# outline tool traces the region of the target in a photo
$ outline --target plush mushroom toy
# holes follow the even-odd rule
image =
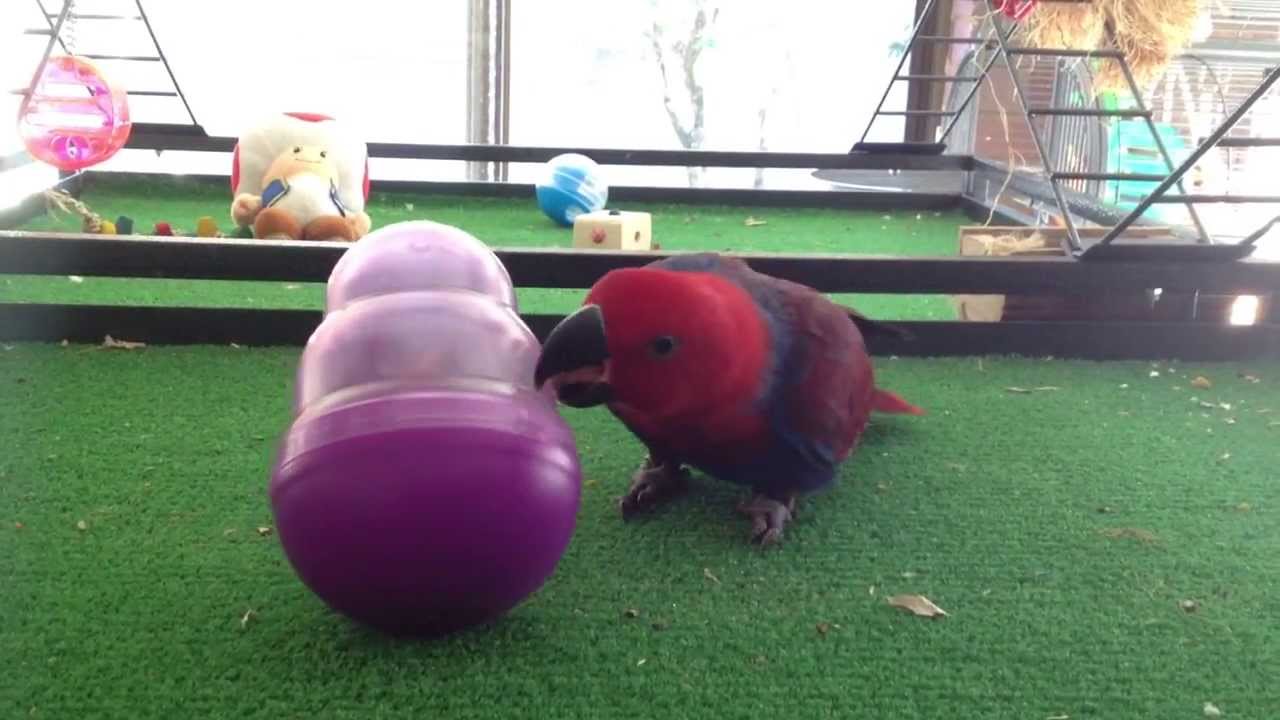
[[[372,222],[364,208],[369,189],[367,150],[365,143],[351,135],[347,128],[328,116],[305,113],[284,113],[269,118],[242,135],[237,142],[233,160],[231,217],[238,226],[252,229],[254,238],[335,241],[355,241],[367,234]]]

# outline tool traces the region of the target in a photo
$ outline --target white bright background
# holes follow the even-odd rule
[[[328,3],[302,0],[145,0],[144,7],[195,116],[210,134],[235,136],[259,116],[287,109],[329,113],[362,128],[369,141],[439,143],[466,142],[467,0],[366,0]],[[761,145],[760,108],[769,108],[763,138],[767,150],[845,152],[861,134],[898,61],[890,47],[907,39],[915,1],[839,2],[832,0],[737,0],[723,3],[716,30],[698,68],[706,91],[706,149],[757,150]],[[663,104],[663,87],[647,34],[656,19],[670,38],[689,32],[693,0],[512,0],[511,143],[527,145],[679,149]],[[20,99],[7,91],[27,86],[48,39],[21,33],[44,25],[35,0],[0,1],[0,104],[0,158],[21,149],[13,125]],[[71,29],[72,50],[88,53],[153,55],[150,38],[140,22],[80,20]],[[227,174],[230,157],[211,153],[124,151],[98,169]],[[370,168],[375,179],[464,180],[461,162],[374,159]],[[129,90],[172,90],[162,63],[100,62],[103,71]],[[1232,193],[1275,194],[1275,152],[1254,151],[1246,168],[1232,177]],[[686,185],[684,168],[611,167],[608,178],[615,184]],[[135,121],[188,123],[186,111],[176,98],[133,97],[131,105]],[[1215,232],[1238,235],[1258,227],[1268,207],[1210,209]],[[51,169],[36,165],[0,174],[0,205],[54,176]],[[804,170],[769,170],[767,187],[825,187]],[[750,186],[755,176],[750,169],[710,169],[704,182],[713,186]],[[80,13],[134,14],[133,0],[79,0]],[[893,118],[876,122],[872,139],[901,138],[902,122]],[[1279,228],[1258,249],[1261,256],[1280,257]],[[532,181],[538,166],[512,165],[511,180]],[[896,83],[887,105],[899,109],[905,104],[906,83]],[[51,13],[61,9],[61,0],[44,0]]]
[[[361,127],[371,142],[463,143],[466,139],[467,1],[421,3],[398,0],[323,3],[300,0],[150,0],[142,4],[196,118],[211,135],[236,135],[263,113],[294,109],[328,113]],[[739,0],[723,3],[713,40],[698,66],[706,89],[706,149],[755,150],[760,146],[760,104],[769,101],[766,146],[772,150],[844,152],[859,138],[897,62],[890,45],[908,36],[915,0],[869,3],[822,0]],[[680,145],[663,106],[663,87],[647,34],[656,19],[670,38],[688,35],[693,3],[682,0],[513,0],[510,140],[513,144],[679,149]],[[43,26],[35,0],[4,0],[0,14],[0,67],[8,90],[26,86],[47,38],[20,35],[23,28]],[[152,55],[150,40],[140,22],[80,20],[75,27],[73,51]],[[124,152],[98,169],[227,173],[227,158],[203,153]],[[464,179],[464,163],[380,160],[371,164],[375,178]],[[129,90],[168,90],[172,87],[161,63],[103,62],[100,68]],[[135,121],[190,123],[178,99],[136,97],[130,102]],[[686,184],[684,168],[611,168],[611,179],[620,184]],[[132,0],[79,0],[76,12],[134,14]],[[769,171],[769,185],[826,187],[804,172]],[[708,185],[750,185],[751,169],[708,174]],[[901,137],[902,120],[877,121],[874,137]],[[515,165],[511,180],[528,180],[537,167]],[[0,127],[0,148],[17,146],[12,129]],[[904,105],[906,85],[899,82],[889,103]],[[13,117],[19,99],[6,95],[2,111]],[[61,8],[61,0],[45,0],[50,13]]]

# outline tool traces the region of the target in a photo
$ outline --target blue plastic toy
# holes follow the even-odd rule
[[[566,153],[553,158],[547,163],[544,176],[536,185],[536,196],[540,209],[551,219],[563,227],[572,227],[574,218],[580,214],[594,212],[604,209],[608,196],[608,187],[597,164],[586,156],[575,153]]]

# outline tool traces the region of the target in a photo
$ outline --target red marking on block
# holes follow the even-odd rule
[[[592,232],[591,238],[593,243],[597,244],[601,244],[606,240],[607,235],[604,229],[600,228],[595,228]]]

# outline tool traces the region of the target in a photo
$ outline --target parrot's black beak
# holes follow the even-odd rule
[[[546,338],[535,371],[535,385],[540,389],[548,382],[552,383],[560,402],[572,407],[586,408],[608,403],[612,398],[612,388],[608,381],[609,356],[602,310],[597,305],[586,305],[562,320]]]

